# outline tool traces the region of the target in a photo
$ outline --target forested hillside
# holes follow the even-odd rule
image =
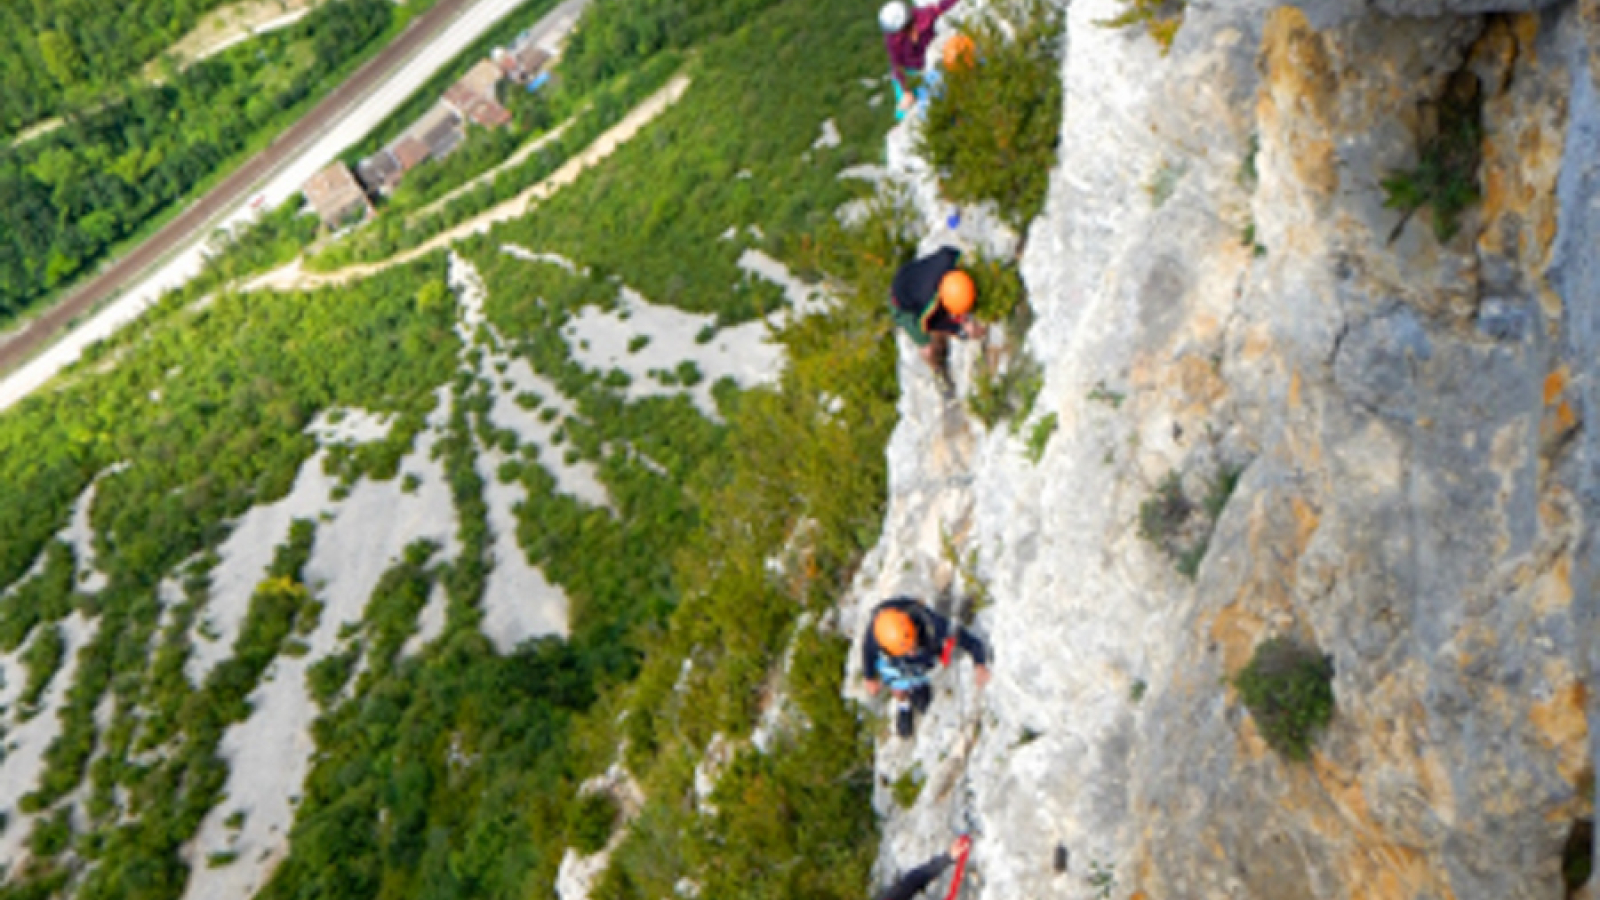
[[[63,127],[18,146],[0,149],[0,231],[12,238],[0,245],[0,323],[100,260],[114,245],[134,234],[275,129],[285,125],[287,113],[330,86],[347,61],[385,35],[396,13],[389,0],[337,0],[323,5],[294,26],[268,34],[185,69],[166,84],[132,88],[124,98],[73,118]]]
[[[208,273],[39,395],[0,417],[0,663],[7,667],[5,783],[28,782],[0,833],[7,875],[0,897],[170,898],[253,894],[289,898],[550,896],[566,848],[597,849],[627,810],[580,785],[611,768],[626,737],[628,767],[654,800],[608,896],[655,896],[666,873],[690,873],[720,897],[857,897],[875,848],[872,812],[858,800],[870,767],[864,731],[834,690],[844,642],[816,622],[876,534],[885,487],[881,450],[894,420],[893,353],[880,299],[894,265],[910,251],[893,208],[881,206],[847,231],[834,212],[874,188],[841,172],[876,159],[888,119],[874,22],[847,0],[774,0],[740,5],[645,2],[594,5],[569,57],[577,90],[604,91],[635,74],[657,83],[664,58],[691,80],[688,94],[629,144],[520,222],[370,277],[306,292],[233,292],[224,283],[285,259],[308,235],[283,211],[211,264]],[[769,676],[782,665],[792,683],[764,752],[746,746],[717,796],[723,818],[694,822],[692,758],[714,732],[744,743],[762,715]],[[771,282],[748,262],[764,252],[829,289],[827,313],[802,315],[795,281]],[[535,606],[561,609],[558,629],[506,626]],[[603,44],[644,22],[653,30],[613,49]],[[259,745],[279,746],[259,768],[240,769]],[[735,361],[773,359],[761,373]]]
[[[115,0],[23,0],[0,4],[0,81],[7,89],[0,93],[0,141],[5,141],[29,124],[70,109],[75,101],[92,97],[99,91],[116,86],[181,36],[208,10],[224,4],[227,0],[143,0],[134,4]]]

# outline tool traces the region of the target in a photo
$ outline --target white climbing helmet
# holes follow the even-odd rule
[[[903,29],[910,20],[910,14],[906,3],[901,0],[891,0],[880,9],[878,19],[881,27],[885,33],[894,33]]]

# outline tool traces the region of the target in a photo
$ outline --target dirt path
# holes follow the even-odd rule
[[[292,24],[311,10],[319,0],[240,0],[207,13],[181,38],[170,46],[145,68],[145,77],[154,78],[159,75],[161,56],[171,56],[182,67],[207,58],[254,36]]]
[[[577,117],[573,116],[542,136],[519,149],[510,157],[503,162],[452,190],[434,201],[410,214],[409,219],[414,222],[441,208],[455,198],[471,190],[481,184],[491,181],[500,173],[518,166],[531,155],[561,137]]]
[[[243,290],[300,290],[343,283],[368,277],[390,267],[417,259],[467,236],[488,231],[494,224],[522,217],[537,204],[576,179],[582,172],[604,160],[679,99],[688,88],[691,79],[681,74],[629,113],[625,118],[547,178],[512,199],[437,235],[420,245],[379,262],[350,266],[331,272],[310,272],[303,270],[300,260],[262,275],[246,284]]]
[[[439,0],[438,4],[410,24],[405,31],[254,158],[250,159],[143,243],[109,265],[61,301],[4,338],[0,346],[0,372],[11,372],[71,324],[119,289],[133,284],[145,271],[177,249],[204,238],[217,218],[245,202],[260,181],[295,158],[327,131],[337,125],[347,112],[415,55],[422,52],[458,18],[485,6],[498,5],[496,0]]]

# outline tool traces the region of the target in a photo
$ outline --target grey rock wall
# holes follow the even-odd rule
[[[1574,821],[1594,815],[1589,683],[1595,645],[1597,449],[1593,428],[1600,293],[1600,4],[1575,0],[1516,15],[1477,15],[1482,6],[1291,8],[1192,4],[1170,57],[1137,33],[1096,26],[1121,8],[1117,0],[1077,0],[1069,6],[1061,155],[1045,213],[1031,230],[1022,267],[1038,317],[1027,346],[1047,374],[1034,417],[1055,412],[1061,425],[1037,465],[1004,425],[991,432],[940,402],[922,365],[902,346],[902,422],[890,446],[891,497],[884,535],[842,620],[860,633],[869,604],[896,591],[941,601],[974,593],[954,562],[970,552],[992,601],[976,618],[997,652],[994,683],[979,694],[965,666],[943,676],[934,709],[914,742],[880,741],[878,806],[888,823],[879,873],[885,877],[938,851],[953,829],[976,828],[973,898],[1458,898],[1562,898],[1561,853]],[[1228,682],[1263,639],[1290,635],[1332,658],[1337,715],[1307,763],[1289,763],[1268,748]],[[1470,81],[1482,92],[1481,198],[1449,241],[1438,240],[1425,210],[1407,218],[1384,205],[1383,178],[1415,164],[1445,91]],[[1198,498],[1224,469],[1242,470],[1192,582],[1138,532],[1139,508],[1171,472]],[[889,786],[907,773],[924,784],[913,806],[902,810]],[[897,169],[927,195],[930,172],[905,163]],[[954,357],[964,387],[975,359],[969,346]],[[1392,19],[1384,11],[1448,15]]]

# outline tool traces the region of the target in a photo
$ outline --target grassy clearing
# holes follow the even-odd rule
[[[608,899],[659,896],[685,877],[717,897],[857,897],[864,889],[876,843],[872,810],[859,800],[871,779],[870,736],[837,692],[848,640],[795,625],[801,610],[826,608],[848,581],[857,559],[876,540],[886,482],[881,450],[895,421],[892,339],[880,308],[896,262],[911,252],[887,211],[848,236],[835,227],[812,244],[806,265],[828,274],[844,293],[839,310],[799,322],[781,334],[792,360],[778,388],[748,392],[731,410],[727,477],[708,501],[715,510],[680,561],[685,595],[631,689],[621,697],[629,765],[646,786],[651,799],[616,853],[594,896]],[[692,782],[692,762],[715,733],[739,740],[752,732],[769,678],[787,646],[794,648],[785,684],[794,711],[809,727],[785,729],[770,754],[743,748],[723,774],[712,799],[717,815],[701,817],[678,801]],[[781,576],[770,572],[766,561],[782,546],[788,561]],[[838,411],[827,411],[830,395],[844,400]]]

